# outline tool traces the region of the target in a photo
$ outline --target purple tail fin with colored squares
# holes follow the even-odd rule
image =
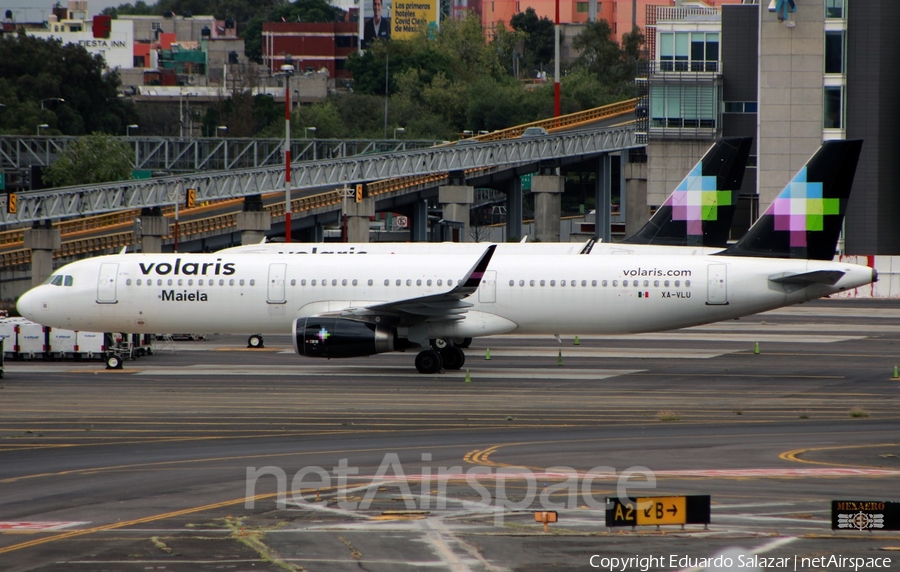
[[[832,260],[835,254],[862,144],[861,140],[836,140],[825,142],[807,163],[794,177],[760,218],[738,242],[720,254],[724,255]]]
[[[634,244],[654,244],[680,246],[726,247],[738,200],[738,190],[741,184],[750,150],[752,138],[722,138],[714,144],[644,226],[637,233],[622,242]]]

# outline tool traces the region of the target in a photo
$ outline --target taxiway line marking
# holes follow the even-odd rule
[[[881,443],[883,444],[861,445],[854,445],[822,447],[796,449],[779,454],[779,458],[785,460],[808,464],[856,468],[883,469],[880,467],[875,467],[867,465],[858,465],[830,462],[813,461],[799,458],[799,455],[807,452],[865,448],[882,447],[896,447],[900,444],[894,443]]]

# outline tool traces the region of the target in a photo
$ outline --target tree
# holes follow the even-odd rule
[[[528,70],[535,70],[547,66],[553,61],[555,49],[555,33],[553,21],[545,17],[538,18],[534,9],[530,7],[523,13],[517,13],[510,20],[510,25],[513,29],[525,33],[524,67]]]
[[[108,135],[97,133],[78,138],[69,148],[60,154],[59,158],[44,171],[44,178],[53,186],[58,187],[63,186],[84,185],[123,180],[130,177],[133,166],[133,154],[128,145]]]
[[[0,114],[0,130],[15,134],[35,134],[35,125],[48,124],[51,128],[46,132],[79,135],[96,132],[124,135],[125,126],[136,122],[137,117],[130,102],[118,97],[119,78],[116,72],[106,72],[102,56],[91,56],[83,46],[72,44],[62,45],[60,40],[45,40],[31,37],[22,32],[13,37],[0,42],[0,84],[6,106]],[[51,99],[55,101],[42,106],[41,102]]]

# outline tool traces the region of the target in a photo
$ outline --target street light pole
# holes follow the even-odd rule
[[[132,124],[126,126],[126,136],[130,138],[130,130],[139,128],[139,124]]]
[[[281,71],[284,76],[285,86],[285,135],[284,146],[285,168],[285,243],[291,243],[291,214],[292,210],[291,199],[291,147],[290,143],[291,129],[290,125],[291,111],[291,102],[290,79],[294,71],[294,67],[292,64],[292,58],[290,54],[285,54],[285,62],[281,67]]]
[[[40,136],[41,132],[41,129],[44,129],[49,128],[49,124],[40,124],[38,125],[37,126],[37,130],[36,135],[39,136]]]
[[[405,133],[406,129],[402,127],[398,127],[394,129],[393,139],[397,140],[397,134],[400,133]]]

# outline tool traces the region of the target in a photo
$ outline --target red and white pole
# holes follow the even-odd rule
[[[555,45],[554,68],[554,117],[559,117],[561,108],[560,103],[560,0],[556,0],[555,9]]]

